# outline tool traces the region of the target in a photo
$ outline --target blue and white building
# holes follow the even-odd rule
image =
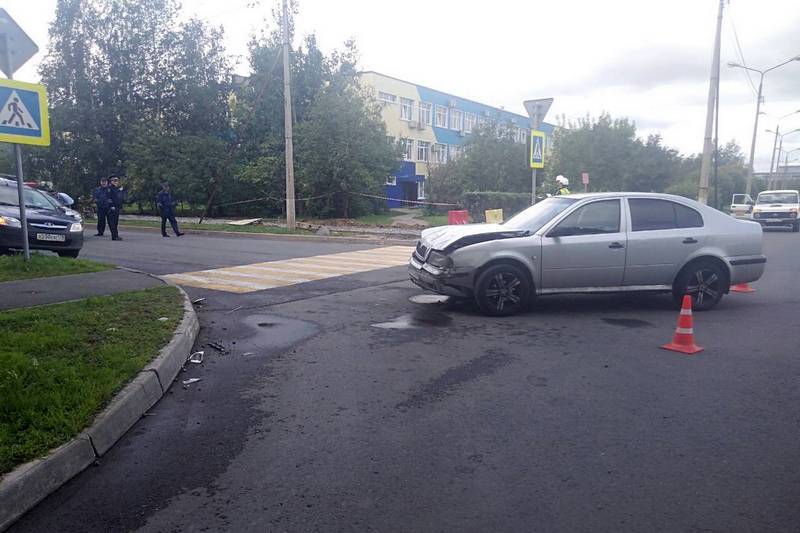
[[[475,129],[485,123],[490,122],[510,132],[516,142],[527,144],[529,139],[530,125],[529,117],[467,99],[368,70],[360,75],[361,82],[382,105],[382,115],[391,140],[403,142],[403,160],[398,171],[387,179],[385,190],[389,207],[399,207],[411,201],[425,201],[425,180],[432,166],[445,163],[450,159],[459,157],[463,152],[463,146]],[[554,126],[544,123],[541,128],[548,137],[552,134]]]

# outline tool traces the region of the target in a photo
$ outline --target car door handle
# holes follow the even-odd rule
[[[699,242],[695,239],[690,237],[683,240],[682,243],[687,244],[695,244]]]
[[[609,245],[609,248],[616,249],[624,248],[624,245],[618,242],[614,242]]]

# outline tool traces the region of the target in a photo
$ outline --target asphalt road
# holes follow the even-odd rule
[[[422,293],[406,281],[403,267],[242,295],[189,288],[190,295],[207,297],[199,312],[203,327],[198,347],[215,340],[227,353],[206,346],[206,364],[193,366],[178,378],[201,377],[202,381],[184,389],[179,382],[99,463],[74,479],[23,518],[11,531],[582,531],[797,531],[800,526],[800,335],[800,235],[778,232],[765,234],[768,269],[754,294],[729,294],[714,311],[695,314],[696,337],[706,351],[691,357],[658,349],[670,339],[678,317],[669,297],[660,295],[547,297],[525,316],[488,320],[471,309],[413,302]],[[162,273],[340,251],[349,247],[249,239],[189,236],[180,240],[130,232],[122,243],[87,241],[86,256]]]

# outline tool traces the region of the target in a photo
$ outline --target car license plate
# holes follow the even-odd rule
[[[65,235],[58,234],[36,233],[36,240],[46,241],[65,242],[66,238]]]

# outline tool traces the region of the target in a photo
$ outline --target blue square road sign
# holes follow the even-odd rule
[[[10,80],[0,80],[0,125],[0,142],[46,146],[50,145],[50,137],[48,113],[45,86]]]

